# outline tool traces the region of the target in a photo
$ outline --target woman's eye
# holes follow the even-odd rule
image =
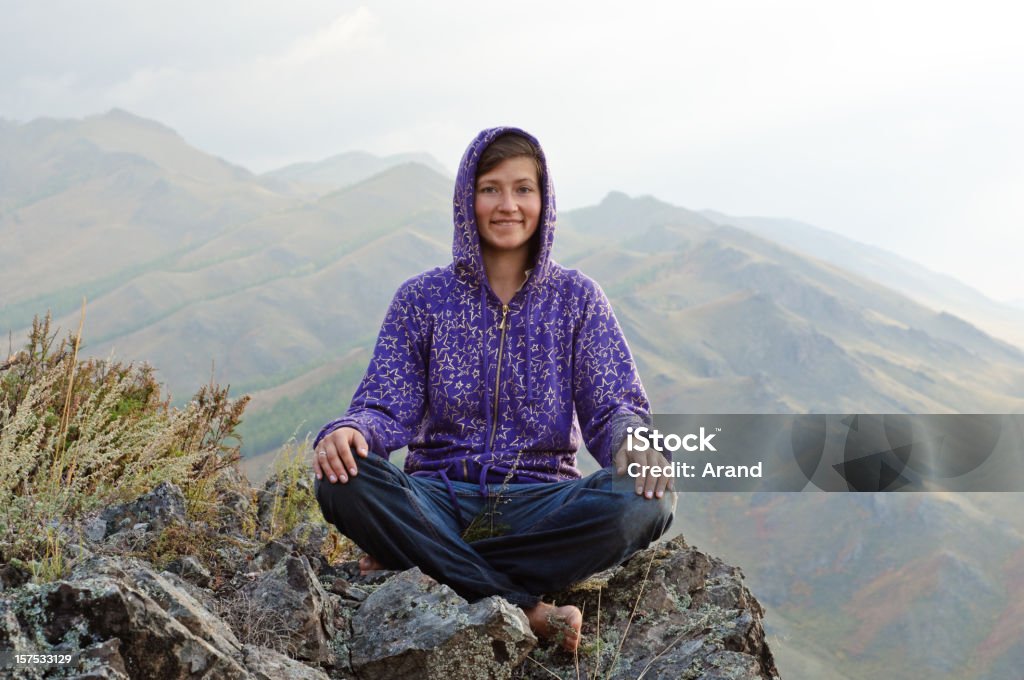
[[[533,190],[533,188],[528,186],[523,186],[519,187],[519,192],[522,193],[531,193]]]
[[[494,187],[487,186],[489,187],[484,187],[479,190],[480,193],[492,193],[496,190],[495,189]]]

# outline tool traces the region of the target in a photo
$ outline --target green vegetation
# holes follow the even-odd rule
[[[255,455],[282,447],[290,437],[304,437],[307,431],[316,431],[322,425],[343,413],[365,369],[365,365],[358,362],[346,364],[339,372],[327,375],[325,379],[294,397],[284,397],[274,402],[270,408],[259,413],[258,417],[244,419],[238,431],[246,443],[246,456]]]
[[[129,266],[105,276],[88,281],[70,285],[28,299],[5,305],[0,313],[0,328],[12,329],[23,328],[30,324],[39,309],[47,308],[59,317],[75,310],[80,303],[83,296],[91,300],[102,296],[147,273],[164,269],[189,250],[196,248],[197,244],[186,248],[182,248],[145,262]]]
[[[171,408],[154,377],[152,368],[109,361],[77,359],[82,333],[57,342],[48,317],[34,320],[26,348],[0,365],[0,562],[26,567],[38,582],[61,577],[68,567],[62,547],[74,539],[73,526],[85,515],[107,505],[130,500],[167,480],[179,485],[186,497],[190,516],[212,507],[216,485],[211,482],[238,461],[240,441],[234,433],[248,398],[229,400],[227,390],[211,384],[203,386],[184,409]]]

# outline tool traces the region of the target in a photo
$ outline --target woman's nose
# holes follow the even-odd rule
[[[518,209],[518,205],[516,202],[514,194],[510,192],[502,194],[502,199],[500,205],[500,209],[507,212],[516,212]]]

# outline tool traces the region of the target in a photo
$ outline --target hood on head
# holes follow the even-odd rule
[[[475,214],[475,181],[479,159],[487,147],[499,136],[506,133],[516,133],[530,140],[539,151],[543,177],[539,178],[542,192],[542,209],[537,231],[538,247],[533,270],[525,286],[533,286],[546,276],[553,241],[556,216],[554,190],[543,151],[537,139],[520,129],[512,127],[496,127],[486,129],[480,132],[465,151],[458,170],[455,186],[453,204],[454,231],[453,248],[453,257],[457,270],[462,269],[482,283],[486,282],[481,249]]]

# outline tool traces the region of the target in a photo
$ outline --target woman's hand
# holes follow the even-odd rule
[[[317,479],[321,480],[325,476],[333,483],[339,481],[345,483],[357,474],[356,455],[363,458],[368,457],[368,449],[366,441],[362,434],[356,429],[348,427],[341,427],[323,438],[315,449],[312,464],[313,469]]]
[[[672,478],[665,476],[655,476],[649,472],[651,467],[659,467],[663,469],[670,464],[664,456],[653,448],[643,452],[639,451],[629,451],[625,441],[613,460],[617,476],[627,473],[629,464],[634,463],[639,465],[640,476],[635,477],[635,487],[636,493],[648,499],[655,498],[662,498],[666,490],[672,491]]]

